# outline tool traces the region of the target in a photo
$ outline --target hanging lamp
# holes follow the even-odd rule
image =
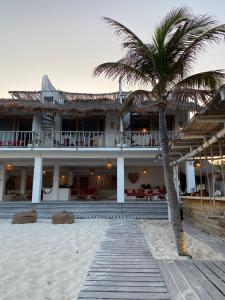
[[[14,168],[13,164],[10,162],[12,161],[8,162],[5,166],[6,171],[10,171],[9,172],[13,170]]]
[[[143,175],[147,175],[148,173],[148,172],[147,168],[144,168],[142,172],[143,172]]]
[[[110,170],[111,168],[112,170],[113,165],[111,161],[108,161],[105,166],[106,168]]]

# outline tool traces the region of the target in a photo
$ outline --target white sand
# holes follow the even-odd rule
[[[75,224],[69,225],[52,225],[49,220],[42,220],[35,224],[17,225],[12,225],[10,221],[0,220],[0,300],[75,300],[86,279],[86,276],[100,242],[104,236],[108,221],[106,220],[77,220]],[[139,224],[148,242],[154,258],[167,259],[185,259],[177,255],[172,229],[169,221],[161,221],[141,220]],[[220,253],[216,253],[212,248],[189,235],[187,235],[188,252],[196,259],[225,259]]]
[[[158,259],[188,259],[185,257],[178,256],[174,239],[174,236],[171,224],[167,221],[161,220],[140,220],[139,225],[142,230],[151,250],[153,256]],[[185,234],[186,239],[187,243],[187,250],[190,255],[195,259],[208,260],[224,260],[225,258],[222,254],[217,252],[205,243],[200,241],[196,238],[188,234]]]
[[[76,299],[83,284],[97,248],[104,235],[107,223],[109,223],[105,220],[77,220],[73,225],[52,225],[49,220],[42,220],[35,224],[15,225],[10,224],[10,221],[1,220],[0,225],[0,299],[3,300],[68,300]]]

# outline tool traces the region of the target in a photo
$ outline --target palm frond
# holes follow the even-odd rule
[[[198,23],[196,23],[196,27],[187,34],[182,41],[183,45],[179,50],[180,51],[179,56],[175,61],[173,65],[173,74],[181,76],[184,74],[189,72],[193,64],[195,63],[199,53],[203,52],[209,44],[218,43],[222,41],[225,37],[225,24],[220,25],[213,27],[214,21],[209,19],[207,24],[207,18],[204,20],[203,18],[202,22],[203,23],[199,22],[199,28],[197,27]],[[203,25],[205,21],[205,26]]]
[[[199,15],[201,16],[196,16],[186,20],[183,24],[179,25],[176,30],[173,34],[168,41],[166,45],[166,53],[167,61],[170,67],[170,74],[171,74],[170,78],[174,77],[173,68],[176,76],[178,75],[182,78],[185,74],[186,70],[184,66],[181,62],[176,64],[177,61],[187,48],[187,41],[189,45],[200,33],[201,35],[203,31],[209,30],[216,25],[216,21],[207,15]]]
[[[110,63],[105,63],[101,64],[94,69],[93,74],[94,76],[98,76],[104,73],[105,77],[114,80],[120,77],[129,84],[134,84],[138,81],[140,83],[145,84],[149,83],[149,79],[142,71],[138,69],[121,62],[108,62]]]
[[[174,103],[177,107],[186,105],[184,104],[186,103],[195,103],[196,111],[202,106],[208,103],[212,97],[214,93],[213,91],[200,89],[188,88],[178,88],[174,90],[173,90],[171,94],[170,95],[171,99],[173,99]]]
[[[143,58],[147,60],[151,59],[151,52],[149,48],[142,41],[137,35],[125,26],[119,22],[110,18],[104,16],[103,20],[113,28],[116,35],[122,38],[123,40],[122,47],[134,51],[139,54]]]
[[[136,90],[128,94],[128,95],[124,100],[123,104],[120,111],[120,115],[122,115],[127,112],[130,111],[135,110],[135,106],[139,103],[137,102],[141,102],[145,100],[149,101],[152,97],[152,93],[146,90],[142,90],[138,89],[140,90]]]
[[[177,26],[189,19],[191,15],[190,12],[189,8],[185,7],[179,7],[181,8],[176,8],[171,10],[165,17],[155,31],[153,37],[154,42],[157,47],[164,45],[169,36],[173,33]]]
[[[174,32],[176,32],[177,28],[190,18],[190,13],[189,9],[185,7],[174,9],[169,12],[164,19],[156,29],[153,35],[153,44],[156,50],[153,54],[153,58],[155,69],[155,71],[158,75],[159,81],[164,80],[164,77],[168,75],[169,69],[172,62],[168,63],[168,57],[167,44],[169,39],[173,36]],[[164,83],[161,92],[162,94],[165,87]],[[175,44],[173,49],[175,49],[177,45]]]
[[[147,79],[148,77],[152,84],[155,84],[157,78],[154,69],[154,65],[152,60],[149,60],[143,59],[143,57],[139,55],[139,53],[135,51],[131,51],[131,50],[127,52],[127,53],[119,62],[130,66],[141,71],[145,75]]]
[[[192,75],[178,82],[174,87],[175,91],[178,88],[184,88],[199,89],[203,89],[211,91],[215,91],[220,86],[225,83],[225,71],[223,70],[216,70],[214,71],[210,71],[198,73]]]

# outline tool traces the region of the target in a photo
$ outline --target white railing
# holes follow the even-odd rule
[[[146,132],[134,131],[117,132],[101,131],[32,131],[0,131],[0,148],[5,147],[33,147],[37,148],[50,147],[56,148],[75,147],[98,147],[102,148],[119,147],[125,148],[128,147],[136,147],[140,148],[147,147],[159,147],[160,143],[159,132],[157,131]],[[171,130],[168,134],[169,140],[172,140],[178,137],[179,133]]]

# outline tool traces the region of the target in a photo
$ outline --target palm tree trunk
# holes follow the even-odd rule
[[[166,124],[165,107],[163,106],[159,108],[159,125],[162,154],[163,162],[164,178],[167,192],[168,202],[171,214],[171,221],[175,237],[178,254],[183,256],[187,254],[186,249],[186,243],[182,224],[180,214],[179,208],[179,204],[175,187],[173,179],[172,169],[170,165],[169,148],[168,141],[167,126]]]

